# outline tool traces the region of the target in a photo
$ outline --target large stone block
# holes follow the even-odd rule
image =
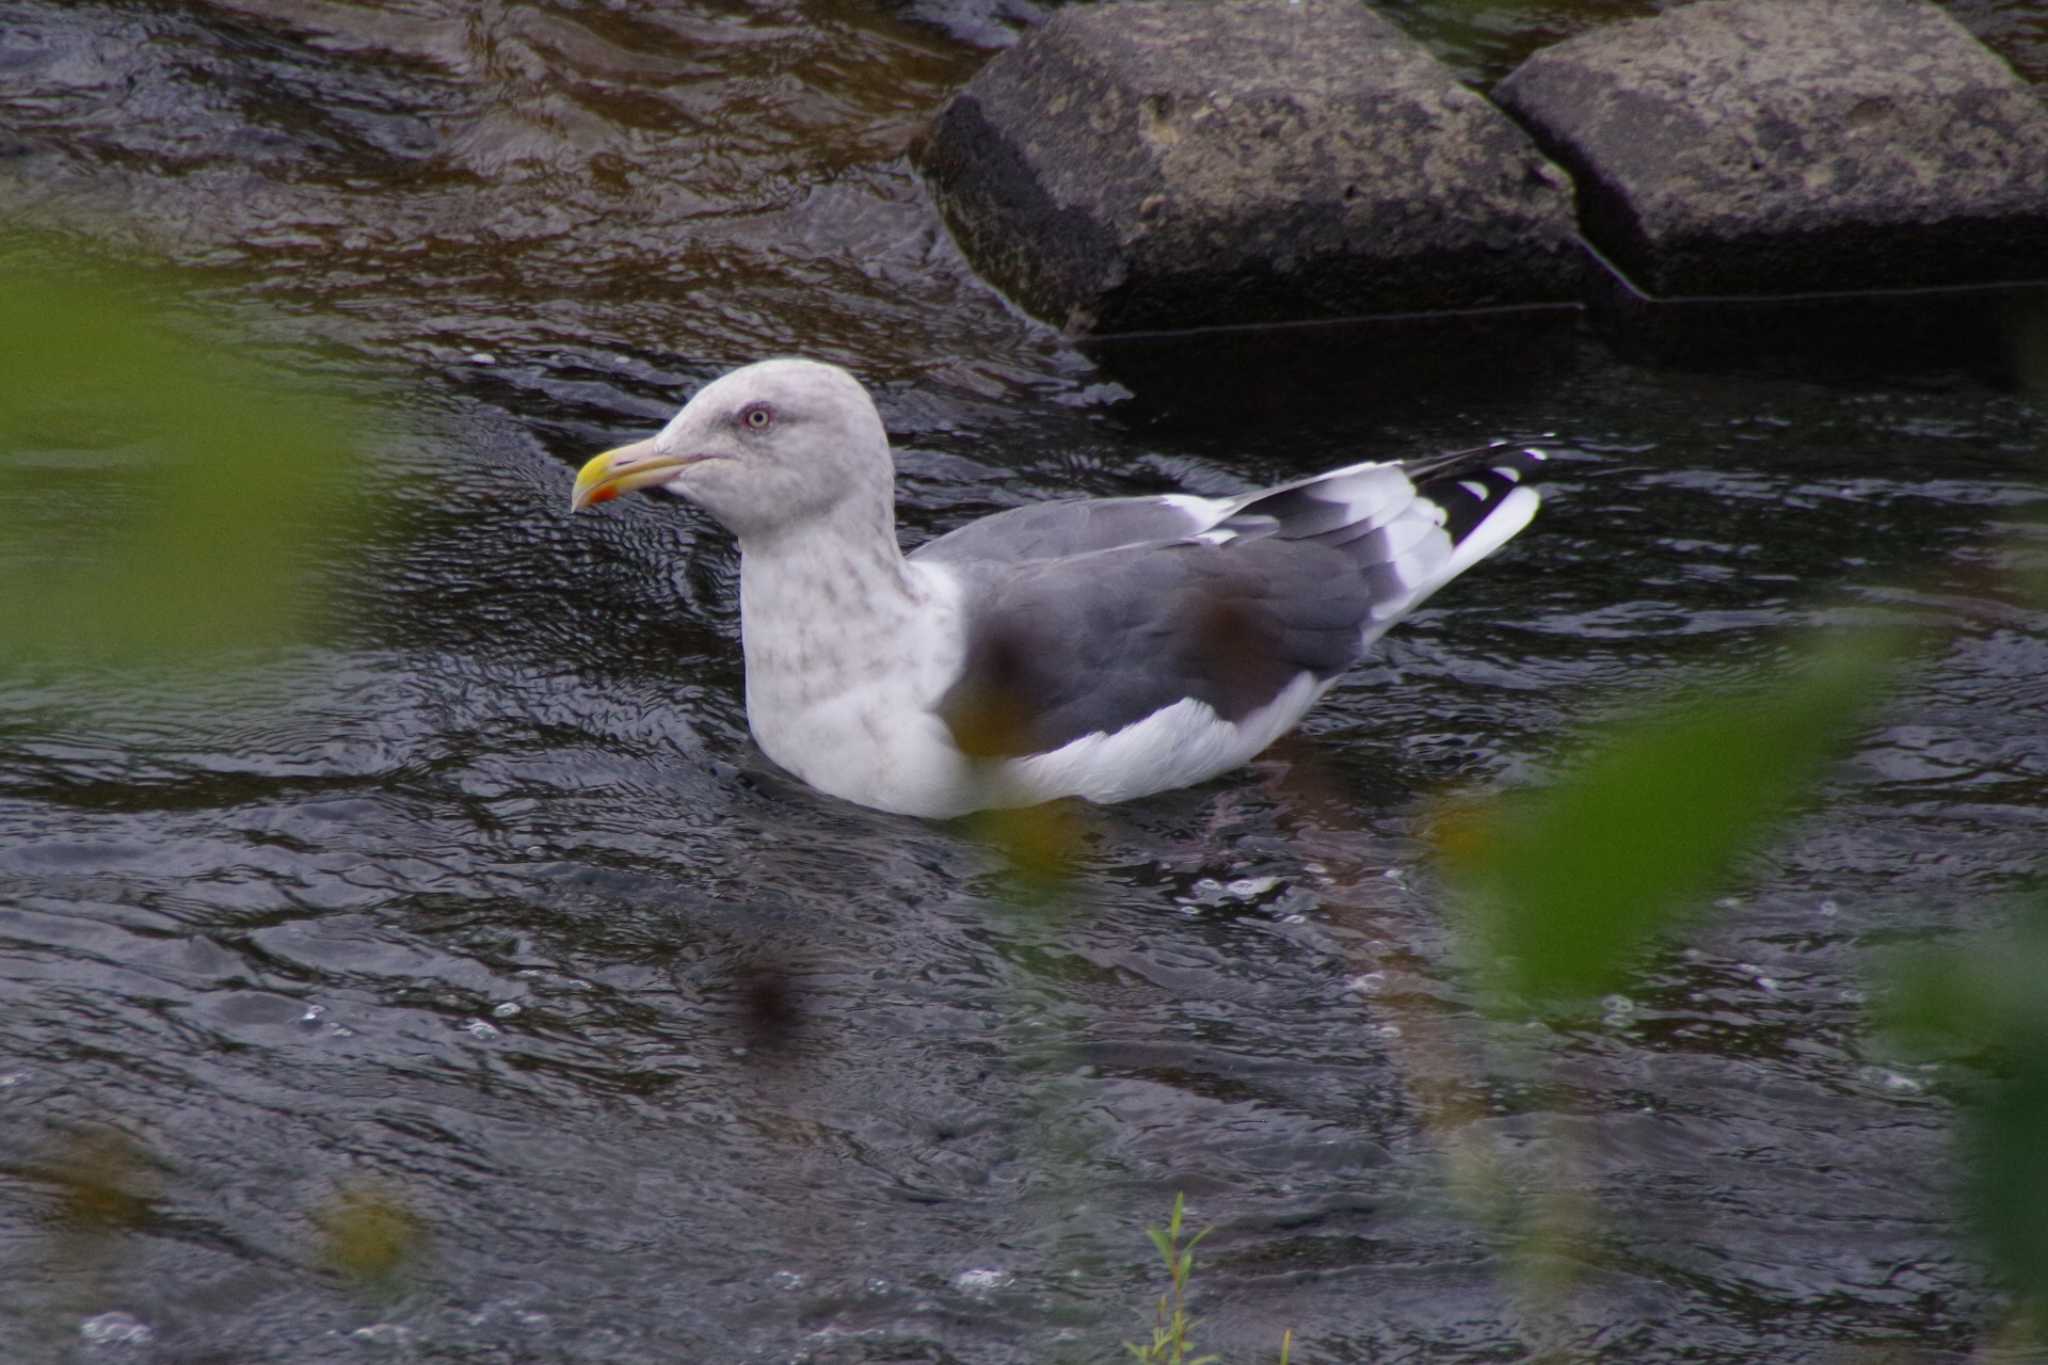
[[[2033,90],[1941,10],[1920,0],[1705,0],[1651,18],[1604,27],[1534,54],[1494,94],[1578,180],[1582,223],[1589,238],[1640,286],[1656,295],[1722,295],[1935,286],[2048,276],[2048,113]]]
[[[946,221],[979,271],[1029,310],[1081,336],[1574,300],[1581,259],[1574,238],[1569,181],[1514,124],[1390,24],[1353,0],[1175,0],[1070,6],[983,69],[938,115],[915,155]]]

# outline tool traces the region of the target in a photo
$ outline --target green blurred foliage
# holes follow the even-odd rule
[[[423,1254],[428,1243],[428,1227],[397,1191],[379,1184],[365,1183],[343,1188],[313,1211],[313,1220],[321,1236],[320,1260],[350,1280],[371,1284],[389,1281]]]
[[[68,1134],[54,1158],[39,1172],[59,1194],[57,1212],[61,1227],[69,1232],[98,1234],[128,1231],[143,1226],[159,1193],[157,1173],[152,1157],[136,1140],[114,1128],[97,1128]]]
[[[347,405],[305,383],[288,383],[244,348],[218,340],[219,324],[187,305],[165,280],[136,269],[98,264],[53,237],[0,233],[0,443],[0,663],[118,664],[265,649],[306,631],[318,615],[307,573],[323,548],[345,542],[359,520],[361,475],[347,437],[358,425]]]
[[[1791,674],[1754,696],[1698,696],[1608,729],[1595,749],[1569,765],[1568,775],[1547,790],[1449,814],[1438,825],[1438,847],[1470,913],[1473,943],[1482,961],[1499,969],[1496,986],[1520,999],[1564,1003],[1617,985],[1646,941],[1726,883],[1743,857],[1782,820],[1842,751],[1908,642],[1903,635],[1875,631],[1835,640]]]
[[[1083,854],[1084,834],[1074,802],[1051,802],[1031,807],[985,810],[968,817],[968,826],[976,836],[1002,854],[1009,873],[1009,900],[1022,909],[1049,910],[1056,907],[1059,895]]]
[[[2022,908],[2021,921],[2013,931],[1966,946],[1923,955],[1896,965],[1887,997],[1886,1020],[1896,1043],[1911,1056],[1982,1064],[1963,1095],[1966,1205],[1996,1271],[2038,1305],[2048,1305],[2048,892],[2037,893]]]

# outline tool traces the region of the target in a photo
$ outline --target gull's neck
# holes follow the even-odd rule
[[[803,535],[742,542],[741,593],[748,725],[764,753],[820,790],[885,809],[923,813],[952,812],[946,792],[963,779],[960,756],[933,708],[959,667],[958,593],[945,573],[904,559],[887,521],[851,519],[854,526],[813,524]]]
[[[901,627],[922,608],[925,592],[895,540],[892,509],[841,509],[838,517],[813,519],[772,533],[749,536],[741,541],[741,611],[750,713],[757,711],[757,701],[784,707],[811,703],[834,690],[872,679],[902,660]]]
[[[750,571],[763,583],[785,579],[843,579],[847,576],[872,591],[902,590],[907,583],[906,562],[897,540],[892,488],[885,482],[880,487],[863,490],[839,500],[820,513],[765,526],[752,527],[738,534],[744,585]]]
[[[895,539],[893,524],[870,521],[852,525],[819,520],[780,533],[748,537],[740,541],[743,612],[759,606],[768,613],[794,612],[808,616],[815,609],[858,609],[862,600],[881,602],[915,595],[907,563]]]

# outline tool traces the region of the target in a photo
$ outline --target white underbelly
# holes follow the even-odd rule
[[[925,696],[908,694],[903,686],[882,680],[854,684],[828,696],[779,697],[772,680],[758,686],[750,674],[748,689],[749,724],[757,743],[772,760],[818,790],[867,806],[899,813],[932,817],[958,815],[978,807],[975,766],[953,745],[950,733]]]
[[[949,729],[928,703],[884,682],[858,686],[802,704],[758,705],[754,684],[749,685],[750,725],[768,757],[816,789],[878,810],[943,819],[980,809],[1024,806],[1069,796],[1109,804],[1201,782],[1245,764],[1291,728],[1329,686],[1303,673],[1267,705],[1233,722],[1222,718],[1203,702],[1186,699],[1116,732],[1087,735],[1051,752],[1020,758],[971,760],[954,745]]]
[[[1114,733],[1095,733],[1073,741],[1053,752],[1006,761],[994,804],[1022,805],[1064,796],[1078,796],[1101,803],[1113,803],[1198,783],[1243,765],[1292,728],[1330,685],[1302,672],[1270,702],[1235,721],[1224,719],[1205,703],[1188,697]]]

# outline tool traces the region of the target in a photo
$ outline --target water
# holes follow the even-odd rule
[[[1161,1279],[1143,1234],[1183,1190],[1205,1241],[1192,1307],[1230,1360],[1270,1360],[1291,1325],[1299,1359],[1948,1360],[1993,1340],[2006,1310],[1954,1210],[1956,1100],[1967,1066],[1906,1067],[1877,1044],[1869,1011],[1884,957],[2004,924],[2048,834],[2048,619],[2011,573],[2042,558],[2041,402],[1951,373],[1889,379],[1663,372],[1566,336],[1501,371],[1405,395],[1308,386],[1196,413],[1149,406],[973,281],[902,159],[911,131],[1006,30],[1003,17],[848,6],[0,3],[0,203],[115,250],[172,261],[286,361],[398,398],[368,430],[383,519],[341,572],[334,629],[254,680],[191,676],[168,688],[17,679],[0,703],[0,1359],[32,1361],[1109,1361],[1142,1332]],[[1036,903],[973,830],[871,814],[807,794],[745,740],[730,543],[700,518],[648,499],[570,521],[561,510],[576,461],[658,424],[695,383],[738,361],[791,350],[848,363],[875,384],[900,450],[909,538],[1033,497],[1179,486],[1222,492],[1352,457],[1554,432],[1555,494],[1532,532],[1394,636],[1304,728],[1246,772],[1200,789],[1072,816],[1079,867],[1051,904]],[[1585,1015],[1538,1024],[1484,1017],[1427,838],[1442,800],[1544,781],[1596,724],[1672,676],[1753,682],[1802,626],[1877,616],[1947,623],[1822,794],[1706,919]],[[1962,12],[2036,73],[2048,40],[2024,6]],[[1474,74],[1499,74],[1499,26],[1446,51]],[[1590,16],[1531,5],[1516,34]],[[377,1280],[379,1228],[406,1253]],[[1421,15],[1456,40],[1462,9]]]

